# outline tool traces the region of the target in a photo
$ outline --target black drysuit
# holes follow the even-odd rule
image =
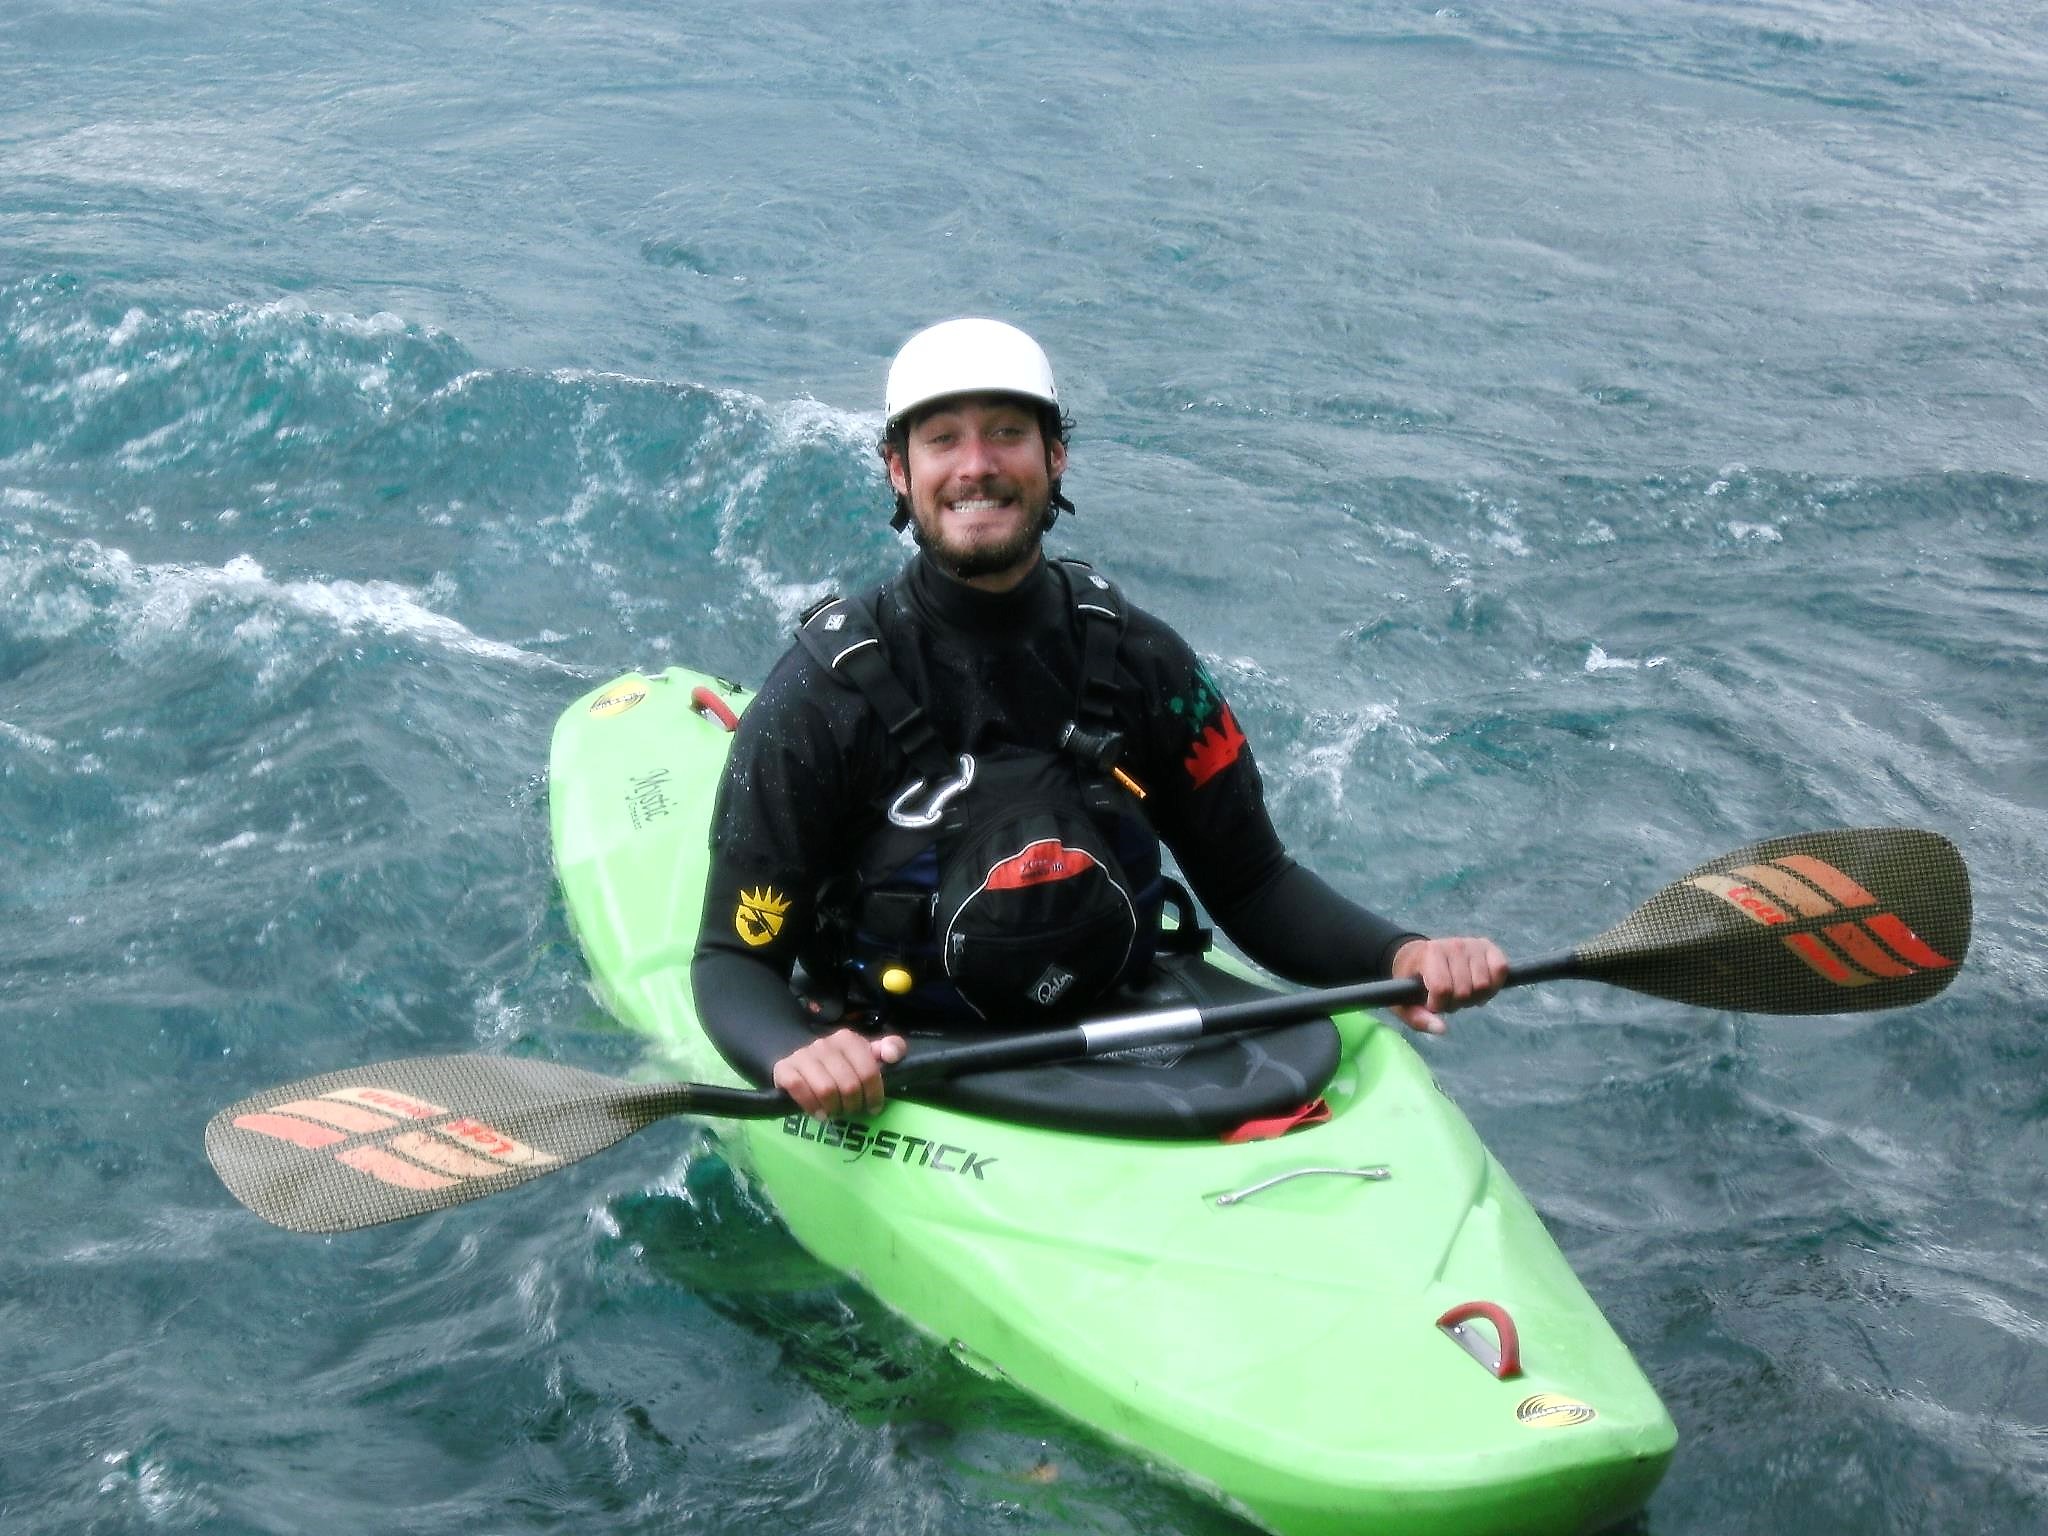
[[[829,876],[850,870],[888,803],[915,775],[867,701],[797,644],[782,657],[741,719],[711,825],[708,874],[692,982],[702,1022],[726,1058],[753,1079],[816,1036],[787,984],[815,920],[817,892]],[[1320,986],[1386,975],[1398,946],[1416,935],[1345,898],[1287,856],[1265,810],[1261,780],[1238,723],[1207,671],[1177,632],[1141,610],[1129,608],[1117,658],[1117,722],[1125,737],[1119,766],[1144,788],[1143,810],[1208,913],[1253,960],[1288,980]],[[1017,588],[996,595],[968,586],[920,555],[877,598],[876,615],[889,668],[921,705],[948,754],[982,754],[1005,744],[1053,750],[1076,712],[1083,640],[1067,583],[1081,578],[1062,564],[1043,560]]]

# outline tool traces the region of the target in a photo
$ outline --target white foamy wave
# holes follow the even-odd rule
[[[845,410],[806,396],[771,406],[756,400],[754,407],[764,411],[773,426],[778,444],[788,446],[822,440],[834,444],[851,446],[866,453],[879,438],[884,424],[881,412]]]
[[[491,986],[475,1003],[478,1022],[478,1037],[483,1043],[503,1044],[517,1039],[523,1025],[523,1010],[521,1005],[508,999],[506,987],[501,984]]]
[[[1662,655],[1641,659],[1610,656],[1601,646],[1596,643],[1590,647],[1583,669],[1590,674],[1614,671],[1632,671],[1662,667],[1669,659]]]
[[[774,409],[758,398],[737,391],[721,390],[716,393],[723,404],[745,414],[766,416],[771,428],[775,452],[755,454],[740,478],[723,494],[713,557],[742,571],[749,588],[772,606],[782,629],[790,628],[804,611],[833,592],[836,584],[830,579],[807,581],[782,579],[756,554],[740,546],[743,511],[758,499],[782,455],[809,442],[823,441],[834,446],[871,444],[880,423],[812,400],[799,400]]]
[[[58,742],[51,738],[15,725],[5,720],[0,720],[0,739],[5,739],[27,750],[44,755],[53,754],[58,748]]]
[[[1482,535],[1488,542],[1517,558],[1528,557],[1530,548],[1519,527],[1519,515],[1522,510],[1518,499],[1511,496],[1497,503],[1489,494],[1467,488],[1462,497],[1472,509],[1483,514],[1491,530]]]
[[[782,628],[791,630],[801,614],[837,590],[831,579],[808,582],[786,581],[776,577],[759,558],[751,554],[735,552],[726,557],[746,575],[749,588],[771,605]]]
[[[47,638],[72,633],[104,608],[120,628],[122,641],[133,644],[189,629],[202,613],[247,609],[232,631],[238,640],[262,646],[273,641],[287,619],[310,620],[343,636],[382,634],[495,663],[559,671],[569,670],[554,659],[478,635],[428,604],[451,596],[450,589],[419,591],[389,580],[276,581],[249,555],[237,555],[221,566],[137,562],[124,551],[87,540],[39,559],[0,561],[16,591],[61,565],[87,589],[39,590],[12,621]]]
[[[1744,542],[1783,543],[1783,533],[1776,525],[1762,523],[1729,522],[1726,526],[1729,535],[1736,540]]]
[[[130,1505],[140,1512],[146,1525],[202,1527],[220,1514],[219,1507],[203,1495],[192,1472],[174,1469],[155,1456],[121,1450],[102,1453],[99,1459],[105,1469],[96,1488],[101,1499],[117,1506]]]
[[[646,388],[661,388],[656,380],[617,371],[591,368],[564,367],[548,371],[548,376],[555,384],[576,385],[594,383],[614,383]],[[490,370],[472,370],[443,386],[445,392],[458,393],[467,388],[475,380],[494,376]]]
[[[686,384],[680,387],[693,394],[700,390],[737,418],[763,422],[769,428],[773,445],[782,449],[820,441],[836,445],[851,445],[865,451],[880,437],[883,421],[881,412],[845,409],[807,396],[777,402],[731,387],[708,388]],[[606,384],[653,390],[672,390],[677,385],[618,371],[583,368],[557,368],[547,375],[555,383],[566,385]],[[474,369],[442,385],[438,394],[460,394],[488,372]]]
[[[231,305],[219,310],[187,310],[181,318],[200,329],[239,332],[267,330],[280,321],[309,322],[320,328],[360,338],[387,337],[416,329],[422,335],[439,335],[432,326],[410,322],[395,313],[380,311],[368,315],[319,311],[294,298],[282,298],[255,305]]]
[[[426,399],[436,402],[465,395],[477,384],[495,376],[490,369],[470,369],[443,383],[430,393]]]
[[[115,322],[104,327],[81,316],[58,332],[47,327],[30,339],[47,340],[59,335],[84,342],[96,338],[109,350],[125,351],[145,341],[157,346],[167,341],[269,333],[283,326],[304,326],[354,338],[375,339],[410,333],[429,338],[442,334],[433,327],[384,310],[364,315],[316,310],[297,297],[284,297],[257,304],[230,304],[215,309],[191,308],[172,313],[155,313],[132,306]]]
[[[0,489],[0,506],[10,510],[41,511],[54,512],[67,516],[76,516],[75,512],[43,493],[29,488],[9,486]],[[27,532],[33,531],[24,526],[20,531]]]
[[[1431,565],[1441,569],[1462,569],[1470,564],[1466,556],[1413,530],[1384,522],[1376,522],[1371,526],[1389,548],[1401,550],[1418,551],[1428,559]]]
[[[1320,785],[1327,795],[1331,810],[1341,809],[1344,803],[1346,776],[1364,739],[1370,734],[1394,724],[1399,714],[1392,704],[1375,703],[1358,713],[1327,717],[1310,722],[1310,729],[1319,733],[1335,732],[1295,749],[1287,777]]]
[[[290,391],[332,395],[351,390],[387,413],[410,399],[413,376],[438,372],[446,350],[439,332],[384,310],[366,315],[314,310],[296,298],[157,313],[133,306],[114,321],[81,314],[64,324],[35,320],[17,329],[16,339],[42,356],[19,392],[32,407],[29,431],[8,464],[38,464],[69,434],[86,429],[94,439],[112,422],[132,427],[135,435],[115,452],[121,468],[139,472],[190,454],[209,454],[252,434],[283,441],[320,429],[274,422],[264,396],[249,396],[242,386],[254,352],[266,377],[289,382]]]

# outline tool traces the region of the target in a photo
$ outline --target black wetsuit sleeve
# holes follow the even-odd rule
[[[1258,964],[1293,982],[1326,985],[1388,975],[1398,947],[1421,935],[1348,899],[1287,854],[1265,806],[1263,786],[1249,743],[1211,675],[1180,638],[1152,619],[1137,638],[1133,676],[1142,693],[1142,749],[1148,812],[1200,901],[1220,927]]]
[[[820,872],[837,867],[836,829],[846,826],[844,756],[834,738],[833,683],[817,679],[799,653],[792,653],[776,669],[742,716],[712,815],[701,921],[692,966],[692,990],[703,1029],[732,1067],[758,1083],[768,1082],[773,1063],[816,1038],[788,984],[812,925]]]
[[[705,1031],[728,1063],[752,1082],[763,1087],[770,1082],[774,1063],[818,1037],[807,1025],[790,990],[788,977],[777,977],[768,966],[716,948],[700,945],[692,962],[691,985]]]
[[[1400,945],[1422,936],[1345,897],[1312,872],[1284,855],[1280,868],[1266,884],[1240,901],[1227,917],[1212,904],[1209,909],[1223,928],[1255,962],[1290,980],[1309,985],[1332,985],[1388,976]]]

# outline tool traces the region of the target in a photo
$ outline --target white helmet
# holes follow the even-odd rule
[[[914,335],[900,350],[890,368],[885,391],[886,426],[893,428],[904,415],[932,401],[961,394],[995,393],[1018,396],[1058,409],[1058,397],[1049,360],[1037,343],[1023,331],[1004,322],[982,318],[961,318],[938,323]]]

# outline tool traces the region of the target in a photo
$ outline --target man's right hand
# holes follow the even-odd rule
[[[896,1035],[872,1039],[851,1029],[841,1029],[793,1052],[776,1063],[771,1077],[775,1086],[788,1094],[805,1113],[821,1121],[856,1114],[875,1115],[885,1103],[882,1066],[903,1060],[908,1042]]]

